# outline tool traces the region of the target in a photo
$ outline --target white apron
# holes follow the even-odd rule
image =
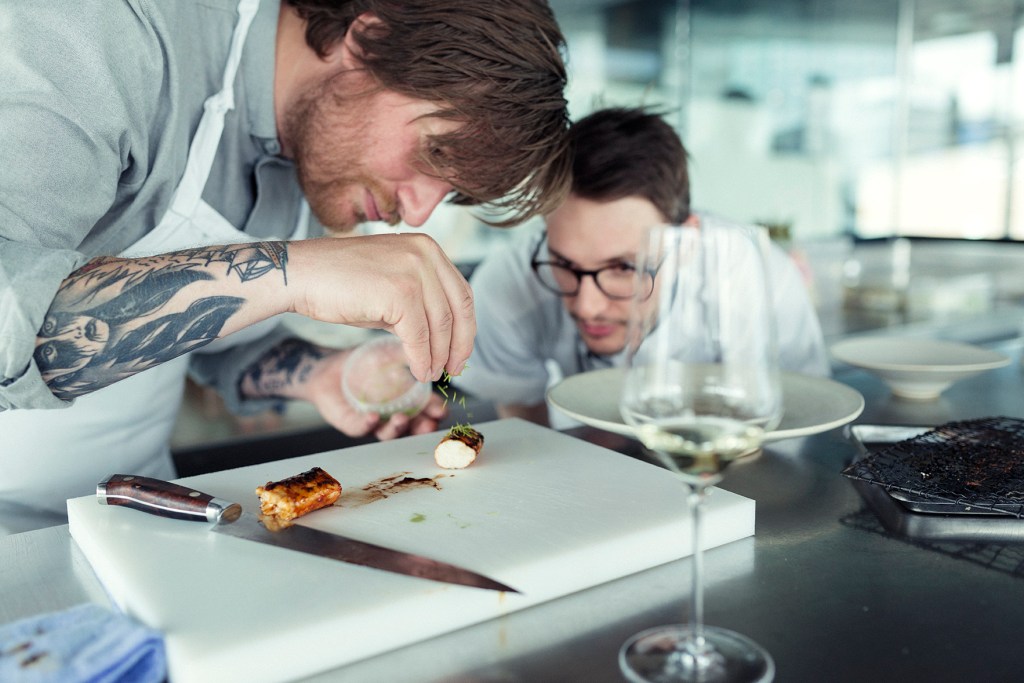
[[[93,493],[96,483],[112,473],[127,472],[168,479],[175,477],[168,444],[180,408],[188,363],[187,354],[77,399],[71,408],[60,410],[13,410],[0,413],[0,536],[66,522],[66,499]],[[238,7],[239,19],[232,38],[221,91],[205,101],[204,112],[189,151],[186,167],[169,209],[156,228],[119,255],[139,258],[193,247],[261,241],[237,229],[201,199],[222,134],[226,112],[234,108],[233,86],[247,33],[260,0],[241,0]],[[277,322],[271,318],[208,345],[198,352],[213,352],[263,336]],[[309,207],[304,201],[292,239],[304,238],[308,230]]]

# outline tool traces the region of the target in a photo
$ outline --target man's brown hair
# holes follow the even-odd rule
[[[564,37],[546,0],[286,0],[307,23],[306,41],[321,57],[341,41],[357,17],[369,13],[382,21],[355,24],[354,38],[365,68],[382,87],[413,98],[439,103],[444,116],[464,123],[457,132],[433,137],[423,160],[457,189],[449,201],[462,205],[486,204],[512,214],[494,225],[513,225],[533,215],[552,211],[567,193],[570,175],[567,139],[568,118],[565,97]]]
[[[690,215],[690,193],[686,150],[678,135],[660,114],[644,108],[609,108],[592,113],[573,124],[570,130],[570,144],[573,156],[572,192],[581,197],[596,201],[611,201],[632,196],[642,197],[652,202],[668,221],[680,223]]]

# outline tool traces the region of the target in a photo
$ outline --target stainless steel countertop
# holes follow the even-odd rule
[[[1018,649],[1024,626],[1024,544],[922,542],[886,534],[850,482],[838,473],[856,454],[842,427],[819,435],[769,444],[761,455],[732,467],[721,487],[757,500],[756,535],[707,552],[706,622],[739,630],[765,646],[777,661],[777,681],[1019,681],[1024,657]],[[686,613],[690,564],[684,559],[488,622],[451,633],[315,677],[311,681],[471,682],[526,681],[622,681],[616,661],[619,645],[634,632],[657,624],[681,621]],[[107,604],[107,598],[64,526],[0,539],[0,623],[89,600]],[[835,378],[861,391],[867,406],[857,423],[933,425],[950,420],[997,415],[1024,417],[1024,383],[1020,339],[993,345],[1013,358],[1011,365],[959,382],[933,403],[910,403],[894,399],[880,380],[861,370],[840,369]],[[569,433],[646,460],[635,441],[582,427]]]

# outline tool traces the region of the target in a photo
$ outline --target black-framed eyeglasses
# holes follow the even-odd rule
[[[639,273],[634,266],[626,263],[616,263],[594,270],[579,269],[561,260],[549,260],[540,258],[547,236],[545,232],[537,245],[531,258],[531,267],[539,282],[547,289],[561,296],[578,296],[583,277],[590,276],[600,291],[610,299],[621,300],[631,299],[639,289],[643,298],[649,297],[653,291],[656,270],[649,270]]]

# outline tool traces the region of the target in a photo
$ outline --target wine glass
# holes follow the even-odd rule
[[[709,229],[680,226],[651,227],[638,255],[635,293],[630,305],[624,383],[620,406],[624,421],[633,427],[640,441],[689,486],[689,511],[692,520],[693,572],[689,623],[657,627],[635,635],[622,646],[619,659],[623,671],[631,681],[726,683],[773,680],[774,663],[769,653],[747,637],[728,630],[704,625],[701,540],[703,504],[709,488],[719,482],[727,465],[759,448],[764,434],[778,425],[782,411],[774,323],[766,267],[767,233],[762,228],[734,226]]]

